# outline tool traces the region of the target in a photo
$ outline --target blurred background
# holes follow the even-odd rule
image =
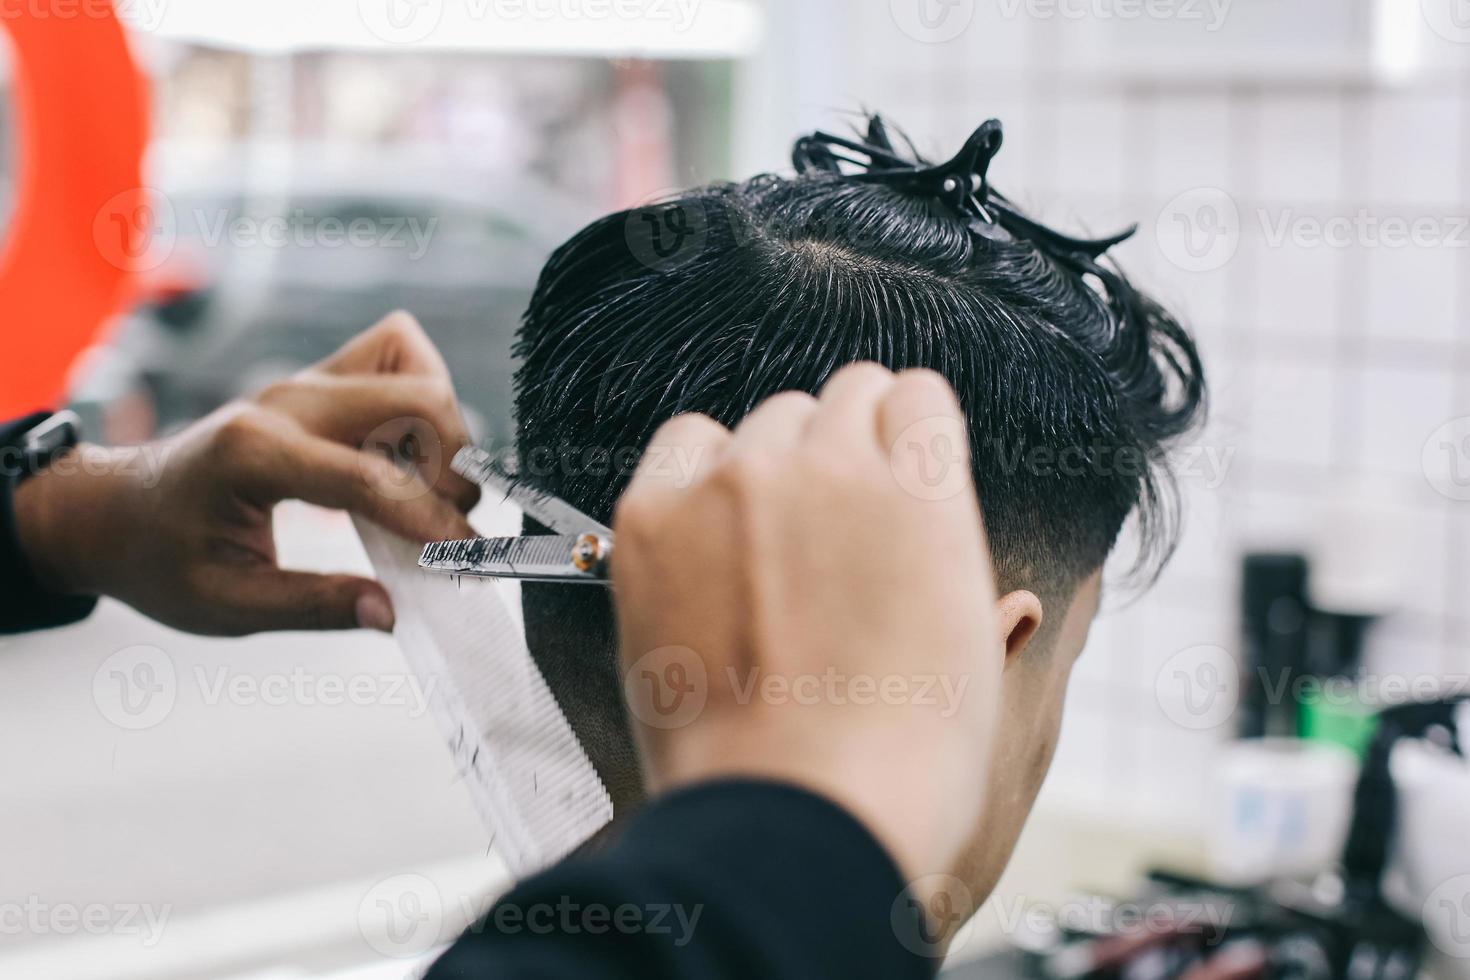
[[[1453,753],[1456,699],[1470,692],[1470,4],[1457,0],[655,0],[500,5],[459,0],[225,4],[203,0],[116,0],[148,98],[146,249],[125,255],[136,286],[68,369],[64,395],[104,442],[142,442],[318,359],[392,308],[413,310],[445,353],[478,434],[509,438],[510,338],[547,253],[589,219],[687,185],[786,168],[796,134],[849,126],[859,108],[883,111],[933,159],[947,159],[984,118],[1001,118],[1007,138],[991,177],[1012,200],[1061,228],[1099,233],[1141,224],[1117,258],[1197,333],[1215,398],[1208,430],[1177,456],[1187,513],[1182,548],[1153,590],[1113,589],[1072,685],[1057,761],[1010,872],[957,947],[955,967],[1018,944],[1030,952],[1016,968],[1083,977],[1067,915],[1102,897],[1228,908],[1296,938],[1293,923],[1355,914],[1354,935],[1383,934],[1373,976],[1412,976],[1421,960],[1374,901],[1348,908],[1355,880],[1334,868],[1354,819],[1353,787],[1367,766],[1383,768],[1397,787],[1388,908],[1425,930],[1423,968],[1450,977],[1470,970],[1470,775]],[[61,631],[0,642],[0,909],[30,910],[0,917],[0,977],[398,977],[483,911],[505,876],[392,640],[359,635],[212,641],[180,636],[106,602],[90,621]],[[282,515],[282,556],[303,566],[366,567],[347,520],[295,506]],[[141,646],[166,655],[166,706],[140,723],[108,711],[107,658]],[[14,214],[19,143],[11,53],[0,108],[0,216]],[[433,926],[424,946],[364,925],[383,908]],[[324,696],[322,678],[366,681],[362,698]],[[1305,883],[1294,897],[1261,884],[1286,875]],[[1444,703],[1444,712],[1386,711],[1407,703]]]

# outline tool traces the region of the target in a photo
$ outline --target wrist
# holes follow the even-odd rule
[[[95,564],[85,559],[88,554],[97,554],[96,542],[107,539],[99,534],[116,502],[107,489],[112,451],[84,443],[56,457],[47,467],[25,481],[15,490],[14,503],[17,530],[24,555],[40,587],[56,595],[97,595],[102,593]]]

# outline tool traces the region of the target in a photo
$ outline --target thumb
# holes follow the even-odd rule
[[[323,575],[272,569],[243,577],[234,590],[234,604],[240,618],[240,632],[303,630],[308,631],[366,629],[391,632],[395,623],[395,616],[390,598],[382,585],[371,579],[347,575]]]

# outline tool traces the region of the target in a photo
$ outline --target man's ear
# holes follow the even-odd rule
[[[1043,620],[1043,610],[1041,601],[1034,593],[1024,590],[1015,590],[999,598],[997,605],[999,625],[1005,645],[1007,665],[1011,664],[1024,650],[1037,633]]]

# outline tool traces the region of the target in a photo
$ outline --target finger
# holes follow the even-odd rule
[[[734,432],[732,446],[738,449],[757,447],[769,449],[791,449],[799,444],[808,424],[818,411],[818,400],[803,392],[787,391],[770,397],[759,405],[739,423]]]
[[[732,438],[730,431],[709,417],[698,414],[683,414],[667,421],[657,430],[640,460],[625,496],[655,497],[689,488],[725,450]]]
[[[900,442],[913,439],[931,446],[937,438],[953,446],[954,460],[967,468],[969,464],[968,430],[963,412],[953,389],[943,376],[934,371],[917,369],[902,372],[885,391],[877,408],[878,434],[885,451],[891,452]]]
[[[346,575],[322,575],[263,568],[249,573],[230,572],[229,601],[225,625],[231,633],[244,634],[268,631],[299,630],[307,631],[365,629],[391,632],[396,621],[390,598],[380,584],[370,579]]]
[[[379,452],[401,463],[416,465],[425,480],[467,512],[479,501],[479,488],[453,471],[449,461],[470,440],[451,384],[443,377],[339,375],[311,369],[263,391],[255,398],[260,404],[290,417],[309,433],[346,445]]]
[[[449,378],[450,372],[441,354],[413,315],[400,309],[389,314],[372,327],[357,336],[316,366],[319,370],[336,374],[405,374],[428,375]]]
[[[887,369],[870,361],[845,366],[831,377],[820,393],[818,414],[808,424],[806,432],[809,441],[847,446],[875,446],[879,437],[876,418],[877,406],[894,381],[894,375]]]
[[[415,543],[472,537],[474,533],[461,511],[417,476],[376,453],[363,452],[302,432],[281,432],[272,444],[272,452],[258,454],[249,462],[242,489],[271,501],[295,499],[360,515]]]
[[[901,374],[885,395],[878,409],[879,431],[891,472],[900,487],[921,500],[936,502],[976,499],[968,425],[953,390],[942,376],[930,371],[911,371]]]

